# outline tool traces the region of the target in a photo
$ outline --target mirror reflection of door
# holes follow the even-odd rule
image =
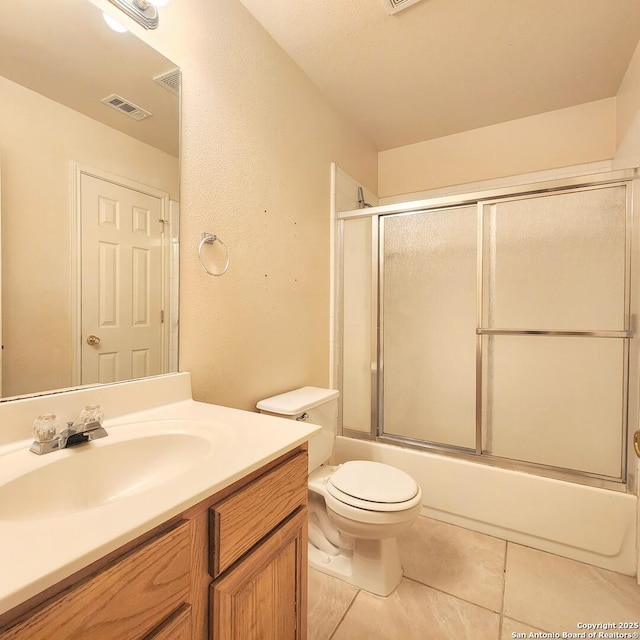
[[[1,399],[81,385],[81,315],[79,306],[80,234],[76,227],[79,189],[78,163],[126,178],[122,184],[131,187],[130,181],[152,186],[179,202],[179,68],[132,33],[115,33],[105,23],[97,3],[84,0],[52,0],[34,5],[0,1],[0,145],[2,156],[2,337],[2,390]],[[171,272],[173,298],[166,297],[165,313],[171,320],[172,334],[171,359],[162,373],[177,362],[177,273]],[[115,94],[153,115],[142,120],[129,117],[126,110],[110,107],[108,97]],[[177,269],[177,259],[170,259],[169,246],[178,248],[178,219],[173,226],[166,226],[165,266]],[[164,210],[169,218],[168,200]]]
[[[81,301],[81,384],[113,382],[163,373],[166,361],[163,321],[163,245],[165,200],[161,197],[82,172],[80,180],[81,272],[79,297]]]

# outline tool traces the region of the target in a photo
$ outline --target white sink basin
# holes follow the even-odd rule
[[[116,437],[108,436],[92,443],[37,457],[37,466],[0,485],[0,520],[32,520],[54,517],[96,507],[143,492],[171,481],[205,461],[213,452],[215,439],[201,429],[194,432],[173,430],[163,433],[153,422],[140,428],[116,427],[124,430]]]

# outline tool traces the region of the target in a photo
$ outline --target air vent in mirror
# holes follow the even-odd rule
[[[157,76],[153,78],[155,82],[159,84],[168,90],[175,95],[179,95],[180,83],[181,78],[179,69],[175,69],[164,74]]]
[[[115,109],[136,120],[142,120],[151,116],[151,113],[115,94],[102,99],[102,102]]]

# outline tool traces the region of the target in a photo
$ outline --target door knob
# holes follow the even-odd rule
[[[640,458],[640,430],[637,430],[634,435],[634,447],[636,455]]]
[[[101,341],[99,337],[94,335],[89,335],[86,340],[87,344],[90,345],[99,345]]]

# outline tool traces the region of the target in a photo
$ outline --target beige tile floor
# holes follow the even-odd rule
[[[399,541],[405,575],[398,589],[387,598],[380,598],[311,569],[309,573],[309,605],[308,640],[501,640],[536,637],[529,632],[539,633],[538,637],[557,637],[549,634],[582,633],[577,623],[640,623],[640,587],[633,578],[426,518],[421,517]]]

